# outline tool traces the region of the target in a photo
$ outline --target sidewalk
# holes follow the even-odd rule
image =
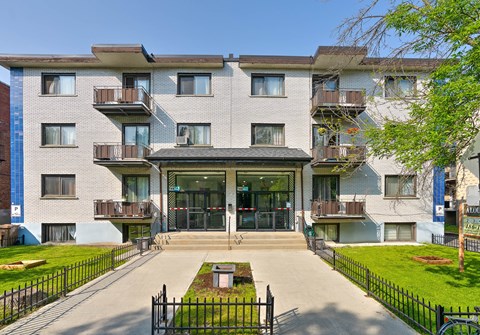
[[[167,285],[169,298],[182,297],[203,261],[217,262],[224,261],[241,262],[250,261],[258,295],[263,300],[268,283],[275,297],[275,334],[303,335],[338,334],[417,334],[371,298],[365,297],[365,293],[334,271],[309,251],[277,251],[190,251],[152,252],[130,262],[122,267],[71,293],[67,297],[47,306],[3,329],[0,334],[65,334],[150,334],[151,296],[159,292],[163,284]]]

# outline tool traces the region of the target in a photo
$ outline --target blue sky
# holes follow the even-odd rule
[[[150,0],[19,0],[3,2],[0,14],[2,32],[0,42],[0,54],[91,54],[91,44],[142,43],[148,52],[156,54],[218,54],[226,56],[230,53],[248,55],[313,55],[318,45],[334,45],[336,41],[336,27],[347,17],[353,15],[369,1],[355,0]],[[9,84],[9,72],[0,66],[0,80]]]

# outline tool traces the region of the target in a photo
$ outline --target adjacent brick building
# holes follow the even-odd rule
[[[419,176],[408,174],[391,159],[368,158],[360,129],[362,124],[381,121],[381,116],[394,112],[401,117],[408,115],[403,98],[413,96],[436,61],[414,59],[391,60],[368,57],[366,48],[341,47],[319,47],[314,56],[244,56],[224,58],[220,55],[159,56],[148,53],[141,45],[94,45],[90,56],[32,56],[0,55],[0,64],[11,70],[12,134],[12,201],[20,210],[12,221],[24,226],[30,235],[26,242],[73,241],[77,243],[118,242],[167,230],[266,231],[300,231],[304,224],[311,224],[320,238],[342,242],[379,242],[395,240],[430,241],[432,232],[441,233],[443,218],[435,214],[435,206],[444,203],[444,176]],[[419,187],[420,180],[432,186],[433,191]]]

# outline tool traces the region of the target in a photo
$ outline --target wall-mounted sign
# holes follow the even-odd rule
[[[11,205],[11,217],[21,217],[21,206],[19,205]]]
[[[435,205],[435,216],[444,216],[444,205]]]
[[[172,186],[174,187],[169,187],[169,191],[172,192],[180,192],[180,186]]]
[[[479,236],[480,236],[480,218],[478,217],[472,217],[464,216],[463,219],[463,226],[464,234]]]
[[[245,192],[249,191],[249,187],[247,186],[243,186],[242,189],[243,192]]]
[[[480,206],[468,206],[467,204],[466,209],[466,213],[464,213],[468,216],[480,216]]]

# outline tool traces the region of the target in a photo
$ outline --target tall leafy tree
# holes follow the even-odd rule
[[[409,118],[405,120],[388,117],[383,119],[381,127],[367,127],[365,134],[373,155],[383,157],[393,157],[408,169],[419,171],[431,166],[444,166],[454,163],[472,142],[477,134],[480,122],[480,0],[373,0],[355,16],[347,19],[340,28],[341,43],[368,46],[373,53],[385,50],[392,41],[391,36],[395,37],[396,46],[392,48],[389,56],[393,58],[414,55],[439,59],[438,66],[434,69],[422,91],[418,92],[419,99],[407,101],[409,109]]]

